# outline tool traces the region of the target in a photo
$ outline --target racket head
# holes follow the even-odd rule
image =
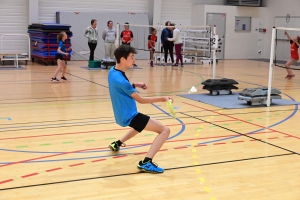
[[[286,17],[286,22],[289,23],[290,21],[290,14],[287,14]]]
[[[85,55],[90,53],[90,51],[82,51],[78,52],[80,55]]]
[[[176,118],[176,114],[174,109],[172,101],[168,100],[167,102],[166,100],[166,105],[170,113],[173,118]]]

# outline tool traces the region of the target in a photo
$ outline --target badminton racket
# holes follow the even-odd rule
[[[287,28],[289,21],[290,23],[290,14],[287,14],[286,17],[286,26]]]
[[[73,55],[75,54],[86,55],[90,53],[90,51],[81,51],[77,52],[71,51],[70,54]]]
[[[176,115],[173,105],[171,98],[170,100],[166,101],[166,105],[169,111],[170,115],[174,118],[176,118]]]

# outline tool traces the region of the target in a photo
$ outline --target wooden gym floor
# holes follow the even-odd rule
[[[300,145],[299,122],[300,116],[297,105],[239,109],[222,109],[176,96],[187,92],[192,86],[196,86],[200,93],[208,93],[202,89],[201,82],[212,76],[211,65],[187,65],[182,69],[172,69],[168,67],[157,66],[153,68],[148,67],[148,61],[136,61],[141,69],[128,70],[126,74],[131,81],[143,81],[148,83],[148,91],[140,91],[146,96],[170,95],[174,97],[178,120],[171,118],[166,114],[166,107],[164,103],[137,105],[140,111],[157,119],[171,128],[171,136],[153,160],[166,170],[163,174],[137,173],[136,164],[144,156],[156,134],[145,131],[126,143],[127,147],[122,149],[118,155],[111,154],[108,150],[108,144],[122,136],[128,129],[117,126],[114,120],[107,84],[107,70],[89,71],[82,68],[87,63],[82,61],[73,61],[68,63],[68,82],[54,83],[49,81],[56,66],[44,66],[36,63],[28,65],[26,70],[0,70],[0,125],[0,200],[29,200],[33,199],[54,200],[102,200],[106,199],[121,200],[144,200],[148,199],[171,200],[255,200],[300,200]],[[258,85],[267,85],[268,63],[243,60],[225,60],[218,63],[217,76],[235,79],[239,82],[240,90],[248,87],[252,88]],[[295,70],[296,76],[292,81],[284,79],[286,74],[283,69],[275,68],[274,87],[282,90],[284,98],[300,101],[300,74]]]

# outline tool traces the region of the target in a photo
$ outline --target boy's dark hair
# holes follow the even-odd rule
[[[170,26],[175,27],[177,25],[175,23],[171,23]]]
[[[95,19],[93,19],[91,20],[91,24],[92,26],[94,22],[98,20]]]
[[[299,44],[300,42],[300,36],[297,36],[297,40]]]
[[[152,33],[157,30],[155,28],[151,28],[151,33]]]
[[[168,21],[165,23],[165,27],[166,25],[167,27],[169,22],[172,23],[169,21]]]
[[[136,49],[132,47],[129,45],[123,45],[119,46],[114,52],[114,55],[116,59],[117,63],[120,63],[120,61],[122,57],[126,59],[127,59],[130,53],[136,54],[137,53]]]
[[[107,27],[108,26],[110,22],[114,22],[111,20],[110,19],[107,23]]]

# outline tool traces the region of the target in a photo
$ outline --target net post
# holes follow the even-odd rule
[[[216,48],[213,48],[213,79],[217,78],[216,77]],[[216,25],[214,25],[214,32],[213,34],[215,37],[216,33]]]
[[[275,43],[276,33],[276,29],[277,28],[273,27],[272,32],[271,46],[270,61],[269,70],[268,85],[268,89],[267,100],[266,104],[267,102],[267,107],[269,107],[271,103],[271,93],[272,83],[273,69],[274,51]]]
[[[116,31],[117,37],[115,41],[115,45],[117,49],[120,45],[119,46],[120,42],[120,37],[119,39],[120,33],[120,25],[121,24],[117,23],[117,30]]]

